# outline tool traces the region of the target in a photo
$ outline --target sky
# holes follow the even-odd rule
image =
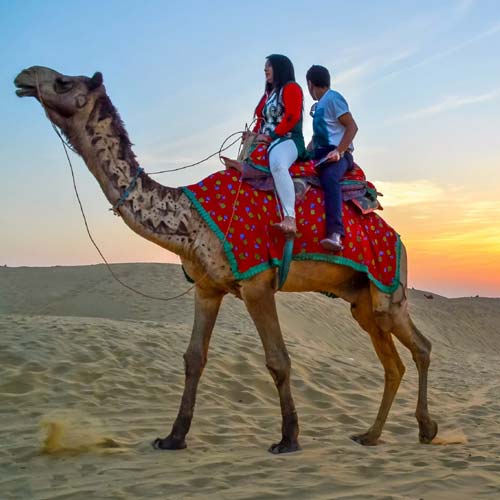
[[[294,0],[266,2],[119,0],[29,1],[0,0],[0,110],[0,170],[3,190],[0,205],[0,265],[17,266],[81,265],[99,263],[100,258],[87,236],[72,186],[70,171],[60,143],[35,99],[17,99],[12,81],[21,69],[34,65],[48,66],[67,75],[90,75],[101,70],[108,93],[123,118],[141,165],[148,171],[179,167],[217,151],[224,138],[252,121],[252,113],[263,90],[265,57],[272,53],[286,54],[294,63],[297,81],[306,89],[305,74],[311,64],[322,64],[332,71],[332,86],[343,94],[360,129],[355,140],[355,159],[383,194],[381,216],[400,233],[409,254],[409,286],[447,296],[500,296],[500,4],[497,0],[381,1]],[[79,158],[73,157],[78,188],[94,238],[110,262],[178,262],[177,257],[132,233],[111,211],[95,180]],[[222,168],[216,158],[194,168],[156,177],[159,182],[171,186],[188,185]],[[307,142],[312,134],[310,118],[306,115],[304,133]],[[313,104],[306,94],[305,110]]]

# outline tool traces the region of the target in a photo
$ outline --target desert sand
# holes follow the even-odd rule
[[[152,450],[151,440],[167,434],[176,415],[183,385],[183,354],[189,339],[193,313],[192,293],[172,302],[151,301],[123,288],[111,278],[105,266],[35,268],[0,268],[0,499],[148,499],[181,498],[268,499],[461,499],[500,498],[500,299],[474,298],[451,299],[410,290],[410,308],[415,323],[433,344],[429,384],[430,411],[441,427],[434,445],[419,445],[415,411],[417,382],[416,369],[406,349],[397,345],[407,369],[378,447],[363,447],[348,439],[351,434],[368,429],[375,417],[383,386],[383,372],[367,336],[351,318],[348,303],[316,294],[280,294],[278,300],[281,323],[292,360],[292,383],[301,429],[301,452],[273,457],[266,448],[279,439],[281,419],[275,387],[264,363],[263,348],[242,303],[231,296],[224,301],[214,334],[186,450],[171,452]],[[148,293],[171,296],[189,287],[179,266],[156,264],[114,264],[115,272],[126,282]]]

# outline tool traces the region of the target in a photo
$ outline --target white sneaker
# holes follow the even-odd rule
[[[321,246],[325,249],[329,251],[336,252],[343,250],[343,246],[341,242],[341,240],[342,236],[340,234],[336,233],[332,233],[332,235],[320,241]]]

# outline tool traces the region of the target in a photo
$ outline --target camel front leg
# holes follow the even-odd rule
[[[171,450],[187,448],[185,438],[189,430],[193,416],[198,384],[207,360],[207,355],[210,339],[224,293],[217,290],[205,289],[198,286],[195,293],[195,318],[190,343],[184,356],[185,366],[185,385],[179,411],[170,434],[164,439],[157,438],[153,443],[154,448]]]
[[[282,417],[282,438],[280,442],[272,445],[269,449],[270,453],[277,454],[291,452],[299,450],[298,436],[299,432],[298,419],[293,399],[291,394],[290,379],[291,362],[282,336],[275,304],[274,290],[265,283],[255,286],[251,285],[242,289],[242,295],[246,306],[254,322],[264,347],[266,360],[266,365],[272,376],[279,394]]]

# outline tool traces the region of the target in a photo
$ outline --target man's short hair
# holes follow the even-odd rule
[[[330,74],[327,68],[319,65],[313,65],[308,69],[306,76],[306,80],[311,82],[314,86],[321,87],[330,87],[331,83]]]

